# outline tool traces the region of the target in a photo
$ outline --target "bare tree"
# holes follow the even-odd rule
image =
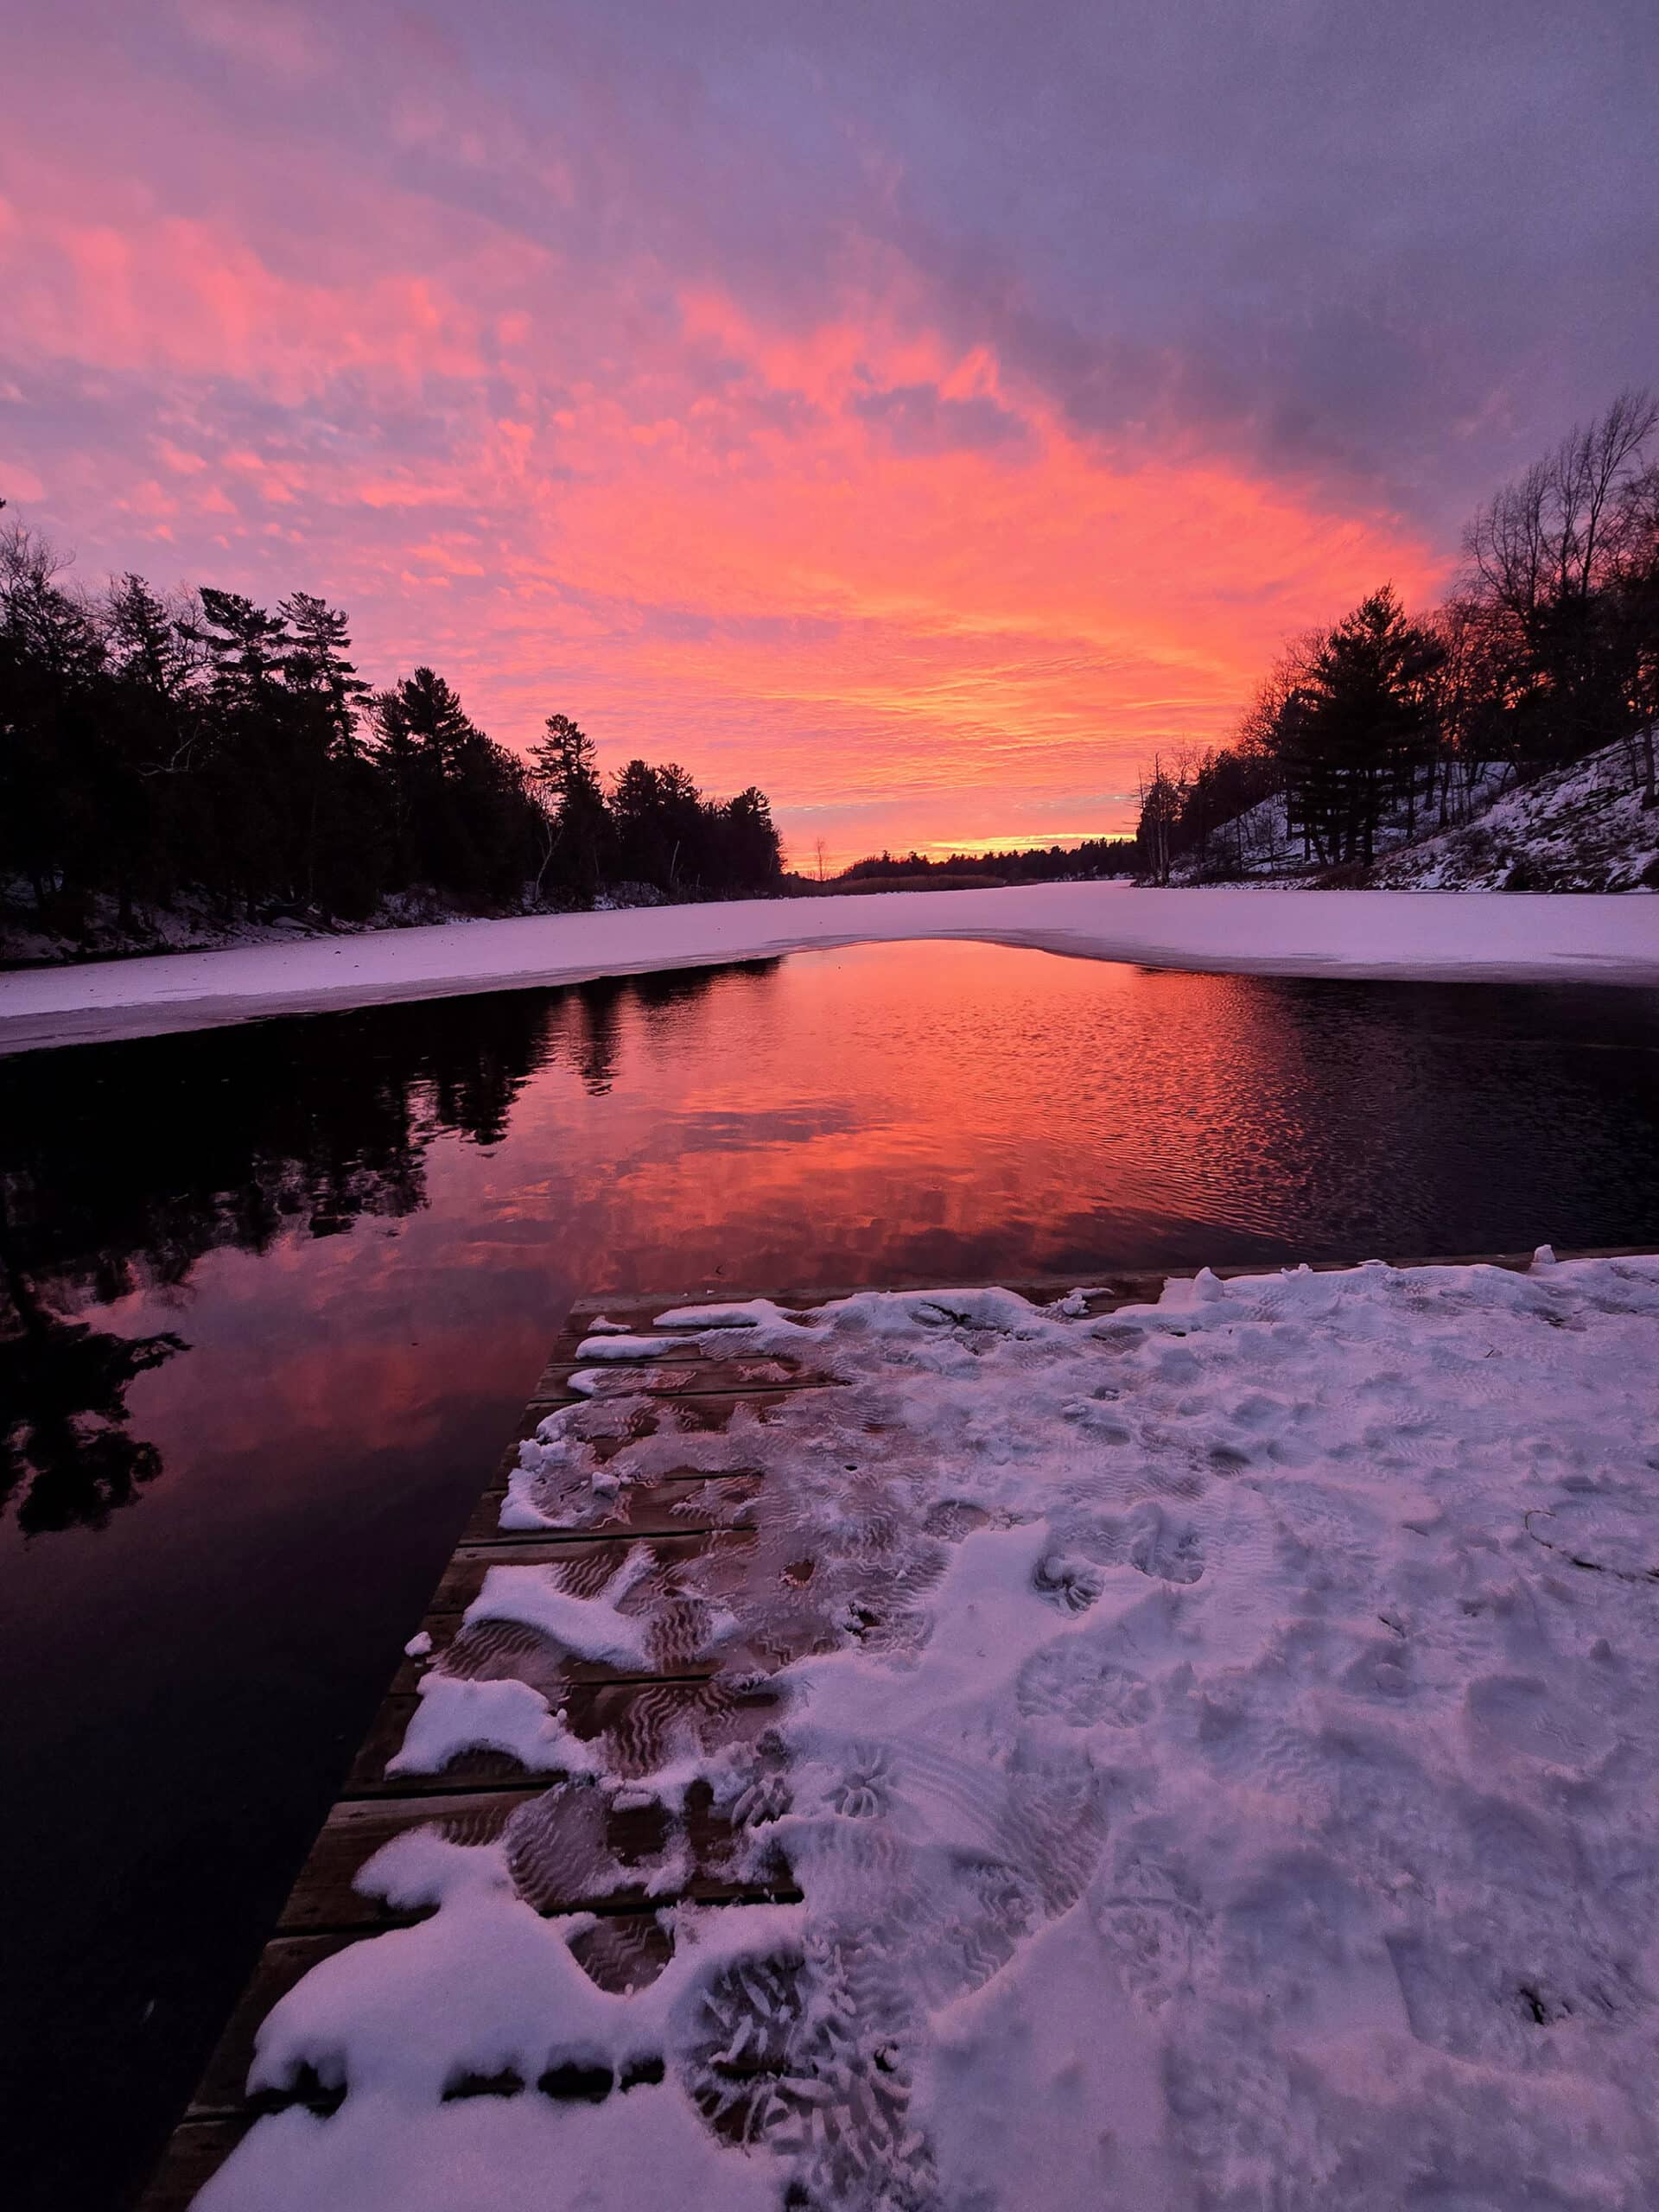
[[[1554,453],[1495,495],[1469,524],[1464,541],[1475,594],[1507,610],[1530,630],[1545,607],[1568,600],[1584,600],[1604,583],[1620,552],[1630,504],[1628,495],[1642,474],[1642,453],[1659,424],[1659,400],[1644,390],[1622,392],[1600,419],[1571,431]]]
[[[1484,709],[1518,769],[1535,770],[1595,748],[1627,732],[1634,707],[1627,676],[1632,640],[1620,630],[1619,612],[1643,528],[1644,451],[1659,427],[1659,402],[1647,391],[1627,391],[1598,419],[1569,433],[1554,451],[1494,496],[1476,516],[1465,533],[1466,577],[1461,595],[1471,623],[1486,625],[1483,647],[1490,678]]]
[[[1164,768],[1161,756],[1155,755],[1150,783],[1142,772],[1140,784],[1141,804],[1137,835],[1144,874],[1158,886],[1166,886],[1170,880],[1172,860],[1172,832],[1180,810],[1181,797],[1179,787]]]

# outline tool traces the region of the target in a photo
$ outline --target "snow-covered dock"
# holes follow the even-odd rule
[[[216,2212],[662,2208],[1176,2208],[1562,2204],[1635,2212],[1659,2196],[1649,2082],[1659,2001],[1659,1255],[1109,1279],[1092,1289],[997,1287],[579,1310],[468,1529],[146,2204]]]

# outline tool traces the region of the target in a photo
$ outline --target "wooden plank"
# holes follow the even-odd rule
[[[258,2116],[295,2102],[306,2102],[305,2083],[251,2095],[246,2088],[258,2031],[276,2005],[317,1965],[351,1945],[409,1923],[389,1916],[377,1926],[314,1934],[280,1934],[265,1947],[257,1969],[209,2059],[194,2096],[144,2197],[140,2212],[182,2212]],[[619,1910],[607,1910],[603,1901],[583,1901],[583,1914],[600,1910],[601,1918],[572,1942],[572,1949],[600,1986],[621,1993],[649,1983],[673,1955],[674,1936],[659,1916],[665,1908],[690,1899],[702,1904],[778,1902],[798,1894],[782,1884],[769,1891],[696,1872],[671,1897],[647,1902],[639,1884],[618,1897]],[[339,2093],[320,2094],[315,2109],[334,2109]]]
[[[582,1437],[586,1448],[601,1466],[641,1439],[659,1434],[717,1433],[725,1427],[740,1403],[755,1411],[762,1421],[773,1408],[787,1402],[789,1393],[779,1389],[763,1391],[697,1394],[642,1406],[625,1432]],[[523,1443],[536,1436],[551,1412],[578,1411],[594,1402],[578,1395],[556,1402],[530,1405],[486,1482],[483,1496],[505,1496]],[[733,1472],[759,1472],[752,1467]]]
[[[838,1377],[799,1368],[793,1363],[758,1356],[727,1358],[696,1364],[665,1360],[638,1363],[554,1360],[544,1369],[534,1404],[565,1403],[574,1397],[601,1398],[630,1395],[667,1398],[701,1397],[721,1395],[744,1395],[756,1390],[788,1392],[836,1386]],[[585,1378],[585,1387],[577,1390],[571,1379],[579,1374]]]
[[[228,2158],[254,2122],[255,2114],[251,2109],[237,2116],[202,2120],[186,2119],[175,2129],[161,2160],[134,2212],[188,2212],[198,2195]]]
[[[543,1792],[544,1783],[500,1789],[492,1794],[455,1794],[341,1802],[334,1807],[295,1883],[276,1926],[283,1935],[303,1935],[391,1925],[398,1917],[380,1899],[363,1897],[352,1885],[357,1872],[385,1845],[410,1828],[434,1825],[449,1840],[464,1846],[493,1842],[515,1808]]]
[[[690,1792],[679,1815],[650,1798],[614,1800],[587,1785],[569,1785],[569,1793],[588,1801],[575,1808],[585,1816],[581,1828],[606,1866],[604,1879],[589,1878],[583,1866],[586,1847],[562,1861],[556,1850],[538,1850],[533,1903],[543,1914],[660,1908],[680,1897],[710,1903],[778,1894],[780,1887],[737,1875],[733,1863],[739,1838],[708,1795]],[[392,1839],[412,1829],[434,1826],[447,1840],[467,1846],[499,1841],[512,1818],[526,1807],[542,1805],[546,1817],[535,1824],[531,1840],[544,1846],[550,1827],[560,1816],[560,1789],[543,1784],[470,1794],[390,1796],[342,1802],[331,1812],[283,1912],[278,1932],[291,1936],[346,1936],[410,1923],[424,1915],[390,1910],[381,1898],[365,1896],[353,1885],[364,1866]],[[687,1866],[671,1891],[654,1897],[649,1886],[667,1846],[679,1840],[687,1847]]]
[[[276,2004],[315,1966],[358,1939],[350,1931],[282,1936],[268,1943],[207,2066],[186,2115],[190,2120],[220,2118],[261,2108],[269,2100],[249,2100],[245,2088],[258,2028]]]
[[[635,1407],[624,1430],[607,1429],[601,1422],[594,1433],[577,1417],[570,1425],[601,1466],[631,1445],[651,1436],[715,1433],[725,1431],[741,1405],[763,1426],[792,1394],[785,1389],[772,1389],[741,1392],[693,1393],[643,1402]],[[524,1442],[537,1435],[550,1414],[562,1412],[576,1416],[593,1402],[578,1395],[563,1400],[531,1404],[492,1473],[489,1486],[505,1491]]]
[[[750,1687],[753,1677],[706,1671],[682,1675],[572,1682],[556,1700],[560,1717],[582,1742],[605,1738],[609,1770],[622,1775],[647,1774],[678,1737],[702,1738],[716,1718],[724,1723],[745,1713],[758,1716],[757,1727],[777,1711],[780,1694],[764,1687]],[[535,1778],[508,1752],[474,1750],[460,1755],[436,1774],[387,1773],[387,1764],[401,1747],[417,1697],[394,1694],[384,1702],[348,1775],[343,1797],[441,1795],[465,1789],[496,1789]]]
[[[587,1535],[543,1536],[513,1544],[508,1553],[494,1540],[459,1546],[442,1576],[423,1624],[429,1632],[443,1617],[463,1612],[479,1598],[490,1567],[542,1566],[559,1568],[559,1586],[582,1595],[594,1595],[643,1549],[650,1553],[650,1571],[664,1573],[677,1563],[713,1554],[741,1557],[753,1545],[753,1530],[740,1527],[648,1535]]]
[[[696,1433],[725,1429],[740,1404],[764,1418],[768,1410],[785,1403],[802,1389],[826,1386],[793,1384],[655,1393],[631,1436],[611,1440],[612,1452],[642,1435],[665,1433]],[[518,1433],[519,1441],[533,1435],[550,1412],[594,1402],[579,1393],[561,1397],[531,1402]]]
[[[490,1544],[503,1549],[521,1549],[536,1542],[613,1535],[638,1537],[709,1533],[752,1504],[764,1479],[759,1470],[706,1471],[683,1470],[647,1483],[625,1483],[610,1499],[595,1495],[591,1477],[579,1471],[540,1490],[536,1503],[550,1516],[584,1514],[579,1526],[504,1530],[499,1522],[507,1483],[480,1494],[461,1537],[463,1546]]]
[[[431,1617],[429,1652],[404,1656],[388,1688],[387,1698],[413,1701],[421,1682],[434,1668],[473,1681],[512,1678],[529,1681],[556,1704],[562,1703],[569,1689],[601,1683],[702,1677],[716,1670],[713,1661],[651,1672],[576,1658],[528,1630],[515,1637],[512,1624],[499,1624],[491,1640],[494,1649],[480,1653],[485,1630],[463,1629],[463,1616],[460,1613]],[[496,1557],[512,1562],[512,1547],[499,1547]]]

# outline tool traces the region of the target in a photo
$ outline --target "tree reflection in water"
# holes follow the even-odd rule
[[[101,1528],[162,1471],[157,1448],[129,1433],[126,1394],[134,1378],[189,1348],[175,1332],[127,1338],[77,1317],[87,1304],[111,1305],[140,1289],[184,1286],[201,1256],[226,1246],[264,1255],[286,1236],[340,1235],[365,1217],[397,1220],[425,1205],[424,1151],[448,1133],[487,1147],[503,1141],[524,1085],[549,1062],[562,1058],[593,1096],[605,1095],[615,1077],[619,1014],[630,998],[653,1007],[700,998],[723,970],[703,969],[550,991],[518,991],[249,1026],[0,1060],[0,1122],[7,1138],[0,1173],[0,1512],[13,1510],[26,1537],[76,1527]],[[770,973],[777,963],[741,963],[744,974]]]
[[[57,1315],[43,1304],[28,1279],[7,1268],[0,1287],[0,1509],[15,1503],[19,1525],[26,1537],[79,1525],[100,1528],[162,1469],[156,1446],[134,1438],[127,1431],[125,1394],[131,1379],[188,1347],[172,1332],[130,1339]]]

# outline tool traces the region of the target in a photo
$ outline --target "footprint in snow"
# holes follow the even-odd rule
[[[1125,1556],[1128,1564],[1147,1577],[1183,1585],[1196,1583],[1202,1576],[1205,1567],[1204,1548],[1197,1528],[1149,1501],[1136,1508],[1128,1518]]]
[[[1536,1676],[1494,1674],[1471,1681],[1465,1694],[1465,1709],[1469,1728],[1479,1744],[1560,1766],[1578,1769],[1592,1763],[1609,1746],[1611,1730],[1559,1684]]]
[[[1070,1613],[1082,1613],[1098,1599],[1104,1586],[1104,1579],[1099,1568],[1086,1560],[1058,1553],[1050,1553],[1039,1560],[1033,1573],[1033,1586],[1038,1593]]]
[[[1016,1694],[1021,1712],[1030,1717],[1056,1719],[1074,1728],[1103,1724],[1119,1728],[1136,1727],[1151,1717],[1154,1706],[1154,1692],[1145,1678],[1112,1662],[1091,1637],[1071,1635],[1043,1648],[1028,1658],[1017,1680]]]

